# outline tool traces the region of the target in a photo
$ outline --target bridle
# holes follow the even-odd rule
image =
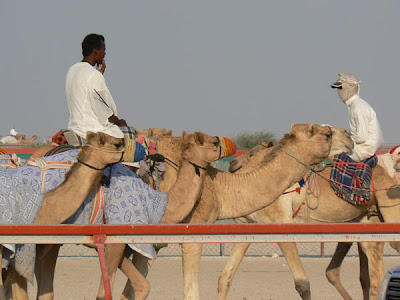
[[[172,164],[175,170],[178,171],[179,165],[174,162],[160,154],[156,154],[152,155],[148,155],[147,157],[152,160],[156,162],[162,162],[167,161],[171,164]],[[205,170],[207,169],[207,167],[203,167],[185,158],[181,158],[184,160],[190,163],[195,169],[196,174],[200,177],[200,169]],[[218,141],[219,149],[219,154],[218,158],[219,160],[222,156],[222,147],[220,143],[220,139],[217,135],[216,137]],[[202,145],[195,144],[192,146],[208,149],[212,149],[215,147],[211,147]],[[213,161],[209,161],[202,158],[202,161],[206,162],[208,164],[212,162]]]
[[[111,179],[112,166],[117,163],[113,163],[108,165],[103,168],[97,168],[89,164],[78,159],[77,162],[85,166],[97,171],[105,171],[103,170],[109,166],[110,166],[110,170],[108,176],[103,175],[102,180],[102,184],[108,187],[110,185]],[[102,147],[98,147],[88,144],[84,144],[86,145],[81,148],[83,151],[85,146],[86,146],[108,153],[121,153],[121,157],[119,161],[119,162],[122,161],[124,155],[125,149],[118,151],[120,150],[113,150]]]

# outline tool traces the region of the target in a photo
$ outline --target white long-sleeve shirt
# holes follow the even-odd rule
[[[66,79],[66,98],[70,114],[68,129],[85,139],[87,131],[98,132],[102,132],[118,138],[123,138],[124,136],[120,128],[115,124],[108,121],[108,118],[113,115],[117,116],[117,109],[115,103],[107,86],[103,75],[87,62],[79,62],[70,67]]]
[[[351,136],[354,142],[353,154],[349,155],[354,161],[361,161],[373,156],[384,141],[381,129],[374,109],[364,100],[357,94],[354,94],[350,99],[345,102],[348,107],[348,111],[350,130]]]

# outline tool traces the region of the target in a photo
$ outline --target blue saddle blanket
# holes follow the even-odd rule
[[[116,164],[112,166],[110,187],[104,187],[105,197],[104,217],[107,224],[159,224],[164,213],[168,200],[168,194],[159,192],[152,189],[127,167],[121,164]],[[30,166],[22,166],[14,169],[0,168],[0,224],[32,224],[42,204],[45,195],[41,193],[41,168]],[[32,282],[36,249],[35,244],[27,244],[23,245],[15,245],[15,252],[5,251],[3,263],[13,263],[17,272]],[[74,215],[67,220],[64,224],[89,224],[95,193],[93,192],[84,202]],[[50,169],[46,171],[44,190],[46,192],[56,187],[62,182],[67,171],[66,169]],[[152,244],[131,244],[130,248],[149,258],[156,258],[156,253]],[[44,158],[48,161],[75,161],[79,150],[72,150]],[[103,218],[99,216],[94,224],[103,224]],[[107,176],[111,168],[106,168],[103,173]]]

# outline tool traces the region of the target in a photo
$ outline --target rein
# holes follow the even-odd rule
[[[200,169],[204,170],[208,169],[203,167],[202,167],[192,162],[185,158],[182,158],[191,164],[195,169],[197,175],[200,176]]]
[[[80,160],[77,161],[77,162],[94,170],[98,171],[102,171],[106,168],[99,169],[101,168],[97,168],[86,163]]]

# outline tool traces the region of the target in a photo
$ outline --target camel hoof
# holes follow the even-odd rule
[[[303,300],[304,299],[311,299],[311,296],[310,285],[309,281],[303,280],[297,280],[299,281],[295,281],[295,288]]]

